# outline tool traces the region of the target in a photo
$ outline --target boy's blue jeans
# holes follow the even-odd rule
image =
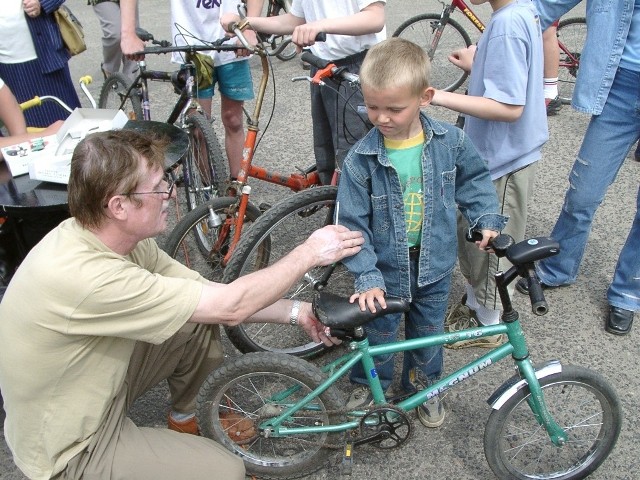
[[[417,284],[418,268],[418,256],[410,259],[411,294],[412,298],[410,311],[406,314],[405,327],[405,339],[412,339],[444,332],[444,318],[446,311],[450,287],[451,275],[447,275],[442,279],[434,283],[418,288]],[[425,380],[432,381],[440,377],[443,366],[443,350],[441,345],[436,347],[422,348],[404,352],[404,357],[401,381],[402,388],[409,392],[415,389],[409,379],[409,371],[417,366],[421,375]],[[379,345],[396,341],[403,316],[403,314],[390,314],[376,319],[366,324],[365,328],[370,345]],[[376,369],[381,381],[382,388],[386,391],[393,381],[394,366],[393,355],[385,355],[374,358]],[[352,382],[363,384],[368,383],[360,363],[352,369],[350,378]]]
[[[560,243],[560,254],[538,262],[537,272],[541,282],[553,286],[575,283],[595,212],[603,200],[609,186],[615,179],[628,153],[640,136],[640,72],[619,68],[616,75],[604,108],[600,115],[592,116],[577,158],[570,174],[569,185],[562,209],[551,236]],[[640,311],[640,212],[640,190],[637,194],[635,218],[625,244],[620,254],[612,282],[606,294],[610,305],[632,311]]]

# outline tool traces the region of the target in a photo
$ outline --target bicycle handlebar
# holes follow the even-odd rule
[[[528,291],[533,313],[538,316],[545,315],[548,311],[548,305],[545,298],[540,281],[535,271],[534,261],[559,253],[558,243],[546,238],[546,243],[539,239],[534,239],[516,244],[511,236],[505,234],[501,234],[490,240],[489,245],[497,257],[507,257],[511,262],[519,275],[527,279],[528,287]],[[482,239],[482,235],[478,230],[473,230],[466,235],[467,241],[474,242]],[[527,247],[523,247],[526,243]]]
[[[232,23],[228,26],[229,31],[233,32],[241,43],[245,49],[253,53],[269,56],[278,56],[292,41],[291,36],[286,36],[277,48],[273,50],[268,50],[262,46],[254,46],[250,44],[244,35],[243,32],[246,28],[251,26],[245,17],[240,23]],[[326,33],[320,31],[314,40],[317,42],[322,42],[326,41]]]
[[[318,57],[308,50],[304,50],[301,57],[301,60],[308,63],[318,69],[312,80],[312,83],[320,84],[323,78],[335,78],[355,84],[359,84],[360,82],[359,76],[350,72],[344,67],[338,67],[330,61]]]

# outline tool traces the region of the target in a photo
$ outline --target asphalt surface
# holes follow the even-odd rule
[[[619,251],[626,237],[634,214],[640,166],[630,155],[597,214],[578,280],[574,286],[546,292],[550,310],[545,317],[534,317],[524,296],[516,294],[515,305],[520,311],[534,362],[539,364],[551,359],[592,368],[605,376],[617,391],[623,408],[624,424],[615,450],[591,478],[613,480],[640,478],[638,400],[640,392],[637,328],[622,338],[604,332],[604,320],[608,308],[605,293],[611,279]],[[434,478],[489,479],[494,477],[485,460],[482,441],[485,422],[491,410],[485,401],[512,373],[512,367],[507,361],[481,373],[448,394],[446,398],[447,417],[440,429],[428,430],[415,420],[412,438],[398,449],[378,450],[369,445],[355,448],[352,478],[384,479],[393,478],[415,479]],[[276,98],[272,121],[261,143],[257,162],[287,172],[293,166],[304,167],[313,162],[307,87],[302,83],[290,83],[292,77],[305,74],[298,59],[285,63],[275,60]],[[529,211],[529,236],[549,235],[561,207],[568,175],[589,119],[565,106],[558,115],[549,118],[550,139],[539,164],[535,195]],[[68,0],[67,4],[85,25],[88,50],[70,61],[73,78],[89,73],[94,79],[91,90],[97,98],[102,79],[99,68],[101,55],[99,25],[91,9],[84,0]],[[135,403],[131,416],[140,425],[164,428],[168,403],[167,387],[159,385]],[[160,38],[169,38],[169,4],[162,1],[140,0],[141,24]],[[389,0],[387,8],[389,34],[404,20],[419,12],[440,12],[440,5],[434,0],[412,1]],[[0,434],[0,479],[12,480],[24,478],[12,462],[9,450]],[[152,110],[162,120],[169,105],[175,98],[169,89],[153,83]],[[280,187],[272,187],[257,181],[253,185],[254,202],[272,202],[289,193]],[[484,354],[478,348],[459,351],[445,350],[446,370]],[[313,479],[337,478],[342,475],[339,457],[335,457],[327,467],[309,476]],[[456,115],[434,107],[426,111],[437,118],[453,121]],[[451,300],[456,302],[462,294],[460,275],[456,272]],[[148,59],[149,64],[168,66],[168,58]],[[488,17],[489,6],[473,7],[484,18]],[[457,13],[455,18],[466,27],[471,25]],[[239,354],[227,343],[227,356]],[[263,122],[269,117],[270,107],[265,107]],[[221,137],[219,121],[213,124]],[[214,100],[214,112],[220,108]]]

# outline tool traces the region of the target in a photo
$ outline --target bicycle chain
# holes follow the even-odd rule
[[[344,450],[344,443],[338,444],[308,440],[293,435],[288,437],[296,440],[298,442],[334,450]],[[345,407],[345,408],[324,411],[325,414],[329,416],[334,415],[344,415],[354,410]],[[351,440],[354,440],[361,435],[361,425],[360,427],[345,431],[345,435],[351,436]],[[308,412],[298,411],[294,413],[298,417],[317,417],[319,412]],[[399,409],[391,404],[374,405],[377,407],[369,411],[368,414],[372,413],[377,409],[390,408],[394,410]],[[260,415],[255,418],[256,423],[259,424],[264,420],[274,418],[274,415]],[[286,437],[276,437],[279,438],[288,438]],[[264,435],[262,433],[258,435]]]

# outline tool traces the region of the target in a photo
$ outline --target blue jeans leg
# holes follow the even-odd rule
[[[569,187],[566,193],[563,207],[551,235],[555,239],[560,243],[560,254],[539,262],[537,271],[541,281],[549,285],[559,285],[575,283],[583,256],[595,212],[603,200],[609,186],[614,181],[623,162],[631,148],[640,136],[640,73],[619,68],[602,113],[592,117],[577,158],[569,177]],[[619,262],[616,271],[622,280],[637,277],[637,273],[640,269],[640,257],[630,252],[637,252],[640,247],[640,237],[636,234],[634,239],[630,237],[621,256],[631,261]]]
[[[411,291],[412,295],[411,308],[405,319],[405,338],[410,339],[423,337],[443,332],[443,325],[448,299],[450,284],[450,275],[432,284],[418,288],[416,282],[418,264],[417,260],[411,260]],[[417,367],[423,377],[430,381],[440,377],[443,366],[443,351],[442,346],[437,346],[404,352],[403,369],[401,383],[404,389],[410,391],[412,387],[408,377],[411,369]],[[376,319],[366,325],[365,329],[370,345],[379,345],[393,342],[397,340],[402,314],[391,314]],[[393,383],[394,368],[394,356],[390,354],[374,358],[377,372],[384,391]],[[352,370],[350,380],[355,383],[367,383],[361,364],[356,366]]]

